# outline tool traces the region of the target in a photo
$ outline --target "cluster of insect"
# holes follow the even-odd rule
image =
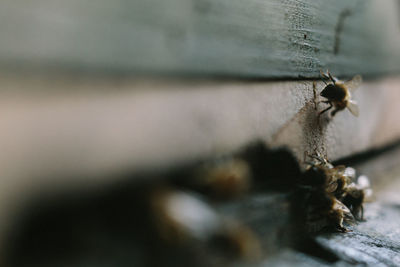
[[[307,231],[312,233],[320,231],[324,229],[331,229],[342,232],[348,232],[343,223],[353,224],[358,221],[364,220],[364,216],[363,203],[371,199],[372,192],[368,178],[363,175],[356,177],[356,171],[351,167],[347,167],[343,165],[334,166],[325,158],[318,154],[310,155],[306,153],[305,160],[307,167],[301,178],[299,187],[302,191],[303,197],[303,205]]]
[[[279,201],[287,201],[284,206],[287,207],[288,217],[293,219],[286,230],[294,229],[300,237],[304,234],[308,237],[324,231],[348,232],[351,224],[364,220],[363,203],[371,198],[372,193],[368,178],[362,175],[357,177],[355,169],[343,165],[335,166],[317,152],[311,155],[306,152],[304,160],[306,168],[302,171],[297,160],[293,157],[294,165],[290,172],[285,173],[282,168],[289,169],[289,156],[285,157],[277,152],[266,153],[267,149],[263,144],[251,153],[243,153],[209,161],[190,167],[186,170],[172,174],[168,183],[150,189],[148,201],[150,213],[150,225],[162,245],[185,250],[199,249],[208,255],[204,261],[213,263],[217,266],[226,265],[234,260],[257,261],[264,257],[263,252],[268,246],[257,234],[257,229],[246,224],[244,218],[233,216],[231,201],[236,201],[263,185],[273,192],[273,175],[282,183],[279,190],[286,195]],[[278,166],[270,163],[273,157],[279,157],[284,163]],[[290,177],[295,177],[289,183]],[[270,183],[263,181],[268,179]]]
[[[328,70],[326,73],[321,71],[322,80],[325,84],[325,88],[321,91],[320,96],[324,97],[327,100],[316,101],[316,105],[320,103],[328,104],[329,106],[320,112],[319,115],[321,115],[329,110],[333,109],[330,114],[333,118],[337,112],[347,108],[354,116],[358,117],[359,113],[359,109],[357,104],[352,98],[352,93],[361,85],[362,79],[360,75],[354,76],[351,80],[347,81],[342,81],[331,75]],[[314,96],[316,99],[316,85],[314,82],[313,86],[314,90]]]
[[[227,158],[197,166],[184,175],[183,179],[177,179],[171,184],[156,188],[150,195],[150,206],[152,222],[162,240],[172,246],[197,247],[213,247],[215,254],[228,255],[245,260],[257,259],[261,253],[261,246],[257,237],[250,228],[236,219],[222,214],[213,207],[212,203],[223,202],[237,197],[247,192],[251,178],[250,169],[246,161],[238,158]],[[222,255],[219,260],[223,261]],[[221,263],[217,265],[225,265]]]

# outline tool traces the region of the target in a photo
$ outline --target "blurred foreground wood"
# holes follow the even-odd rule
[[[14,226],[12,238],[7,241],[13,249],[9,255],[13,266],[59,266],[67,263],[76,266],[100,266],[104,267],[119,266],[196,266],[228,266],[240,264],[246,266],[252,266],[256,263],[269,266],[291,265],[289,266],[370,265],[397,266],[400,262],[398,255],[400,245],[398,232],[400,211],[398,194],[400,170],[399,159],[400,151],[398,145],[372,155],[369,153],[351,158],[342,163],[356,168],[358,175],[366,175],[370,177],[374,191],[374,201],[365,205],[365,222],[347,226],[352,231],[348,233],[326,233],[304,239],[304,233],[291,215],[290,186],[284,179],[294,182],[285,170],[290,168],[290,160],[277,151],[272,152],[271,156],[280,158],[281,162],[263,157],[258,153],[267,172],[261,177],[264,182],[274,179],[274,175],[278,175],[281,185],[286,185],[286,190],[277,190],[270,186],[255,183],[252,191],[238,198],[222,201],[213,200],[181,187],[165,191],[184,198],[179,202],[175,202],[177,210],[172,214],[182,213],[190,216],[183,218],[193,219],[193,212],[202,214],[199,218],[202,223],[200,228],[195,227],[197,219],[190,225],[193,232],[198,234],[202,231],[213,227],[214,220],[209,221],[210,214],[190,204],[193,200],[201,201],[208,212],[236,225],[236,232],[232,232],[234,239],[217,242],[206,242],[207,232],[191,239],[183,232],[176,232],[177,228],[168,228],[175,225],[165,219],[166,211],[163,207],[169,203],[168,198],[159,198],[154,195],[166,181],[154,180],[143,187],[143,183],[131,183],[127,180],[99,191],[80,191],[48,197],[41,196],[41,202],[34,201],[26,206],[23,220]],[[149,198],[157,201],[157,207],[145,205]],[[157,228],[152,227],[154,221],[149,218],[157,219]],[[157,238],[161,231],[163,239]],[[145,192],[153,192],[150,196]],[[187,210],[185,207],[196,208]]]

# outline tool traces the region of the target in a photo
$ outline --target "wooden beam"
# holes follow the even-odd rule
[[[398,121],[400,93],[398,89],[399,79],[389,78],[380,81],[364,83],[354,96],[360,107],[360,115],[357,119],[346,110],[339,112],[332,120],[324,116],[318,119],[313,100],[312,82],[216,82],[131,81],[119,81],[59,79],[25,79],[14,77],[3,77],[0,82],[8,91],[3,90],[0,100],[1,127],[0,138],[0,170],[2,179],[12,182],[36,177],[57,185],[55,177],[68,176],[67,180],[60,179],[62,186],[65,182],[91,185],[93,176],[97,183],[101,183],[100,177],[106,177],[120,171],[162,168],[233,152],[255,140],[262,140],[270,147],[288,146],[301,161],[304,151],[320,151],[333,160],[398,140],[400,133]],[[318,84],[317,90],[322,90],[322,84]],[[82,182],[82,177],[89,179]]]
[[[0,60],[2,69],[52,70],[57,69],[92,72],[174,74],[272,78],[282,78],[317,77],[320,69],[328,69],[341,76],[350,76],[355,74],[372,75],[400,71],[400,34],[398,0],[375,1],[339,0],[335,1],[323,0],[284,1],[276,0],[263,1],[219,0],[215,1],[203,0],[179,0],[95,1],[59,1],[39,0],[31,3],[9,0],[2,2],[0,13],[0,31],[2,35],[0,43]]]

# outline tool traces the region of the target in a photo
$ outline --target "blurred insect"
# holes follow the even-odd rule
[[[198,194],[165,187],[154,190],[150,196],[150,204],[152,220],[153,225],[160,238],[169,245],[182,246],[203,246],[215,248],[221,253],[247,260],[255,259],[261,255],[261,245],[258,239],[251,229],[235,220],[221,215]]]
[[[330,229],[341,232],[348,232],[347,228],[345,228],[343,224],[344,222],[351,223],[355,221],[353,216],[350,210],[342,203],[338,200],[331,194],[314,188],[315,189],[308,189],[306,194],[305,207],[305,212],[306,228],[308,232],[313,233],[318,232],[324,229]]]
[[[349,230],[343,226],[343,222],[345,221],[349,223],[353,223],[355,221],[353,216],[350,210],[341,202],[335,198],[332,198],[332,205],[329,210],[327,216],[333,227],[341,232],[348,232]]]
[[[344,165],[334,166],[324,157],[317,153],[311,155],[306,152],[304,155],[304,162],[308,165],[301,178],[300,185],[305,191],[305,197],[306,225],[309,232],[316,232],[325,228],[329,227],[341,232],[349,231],[343,226],[343,222],[352,223],[355,219],[352,212],[341,200],[347,193],[348,188],[355,176],[355,170],[350,167],[345,167]]]
[[[332,108],[334,108],[331,114],[332,117],[339,111],[347,108],[354,116],[358,117],[359,113],[359,110],[356,102],[351,99],[351,95],[355,90],[361,84],[362,80],[361,76],[359,75],[354,76],[351,80],[345,82],[341,81],[334,77],[327,70],[327,73],[323,73],[321,70],[321,75],[326,86],[320,93],[321,96],[328,99],[320,102],[324,103],[329,104],[329,107],[320,112],[319,115],[323,114]]]
[[[250,168],[247,162],[238,158],[229,158],[225,159],[221,159],[215,162],[206,164],[196,170],[194,176],[193,180],[196,185],[196,188],[216,199],[231,199],[242,195],[249,190],[251,183],[251,173]]]
[[[354,182],[347,186],[346,191],[342,198],[343,203],[349,208],[356,219],[360,220],[364,220],[364,212],[363,203],[366,201],[371,199],[372,194],[372,190],[370,187],[370,183],[368,177],[364,175],[358,177],[356,184]]]
[[[181,243],[191,239],[200,240],[204,240],[206,239],[221,227],[221,221],[218,214],[205,202],[197,195],[165,187],[163,188],[156,189],[151,193],[150,204],[153,216],[153,222],[161,237],[165,240],[171,243]]]
[[[338,185],[335,191],[333,192],[336,198],[340,200],[347,191],[348,187],[348,185],[352,183],[352,182],[355,178],[355,169],[351,167],[345,167],[344,165],[340,165],[336,167],[338,171],[336,175],[337,183]]]

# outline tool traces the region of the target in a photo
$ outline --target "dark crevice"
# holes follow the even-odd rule
[[[268,82],[291,81],[311,81],[320,80],[320,69],[328,69],[332,70],[332,66],[321,66],[317,69],[313,68],[300,72],[302,73],[283,70],[278,74],[259,74],[232,72],[216,71],[207,71],[206,69],[197,71],[179,70],[174,71],[160,70],[155,69],[151,70],[132,68],[117,68],[113,67],[107,68],[93,66],[89,67],[78,67],[74,65],[62,64],[45,64],[39,65],[34,63],[24,62],[7,62],[0,65],[0,69],[4,75],[9,73],[13,75],[25,76],[40,77],[47,79],[51,77],[67,79],[90,80],[97,79],[106,81],[143,80],[149,79],[156,80],[168,80],[184,82],[236,82]],[[338,75],[342,79],[352,78],[355,74],[361,74],[364,80],[373,80],[381,78],[383,76],[396,76],[400,72],[397,70],[387,69],[377,70],[373,72],[355,73],[339,73],[333,69]]]
[[[391,143],[381,147],[377,148],[370,149],[359,153],[353,154],[349,156],[342,158],[333,162],[334,165],[346,165],[350,166],[360,164],[373,159],[384,154],[395,150],[399,148],[400,146],[400,140],[398,140]]]
[[[337,23],[335,28],[334,41],[334,47],[333,51],[336,56],[339,52],[341,40],[341,34],[343,30],[344,23],[346,18],[352,15],[352,11],[350,9],[346,8],[340,12]]]

